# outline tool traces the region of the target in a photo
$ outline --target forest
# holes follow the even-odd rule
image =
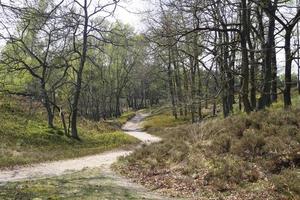
[[[300,0],[112,0],[0,0],[0,199],[20,199],[47,198],[53,193],[50,199],[142,199],[296,199],[300,198],[300,44]],[[112,181],[103,192],[98,192],[97,185],[90,185],[89,190],[74,183],[74,179],[100,174],[111,181],[110,172],[127,181],[131,178],[144,189],[129,189]],[[68,176],[53,166],[57,174],[44,174],[43,179],[37,181],[31,173],[44,161],[61,162],[61,169],[77,171]],[[119,156],[108,154],[112,162],[107,164],[109,172],[98,169],[101,155],[118,148]],[[116,17],[121,9],[142,19],[136,27],[123,21],[127,16]],[[19,179],[4,175],[19,171],[15,167],[34,166],[23,169],[29,174]],[[81,192],[79,196],[72,192],[59,196],[68,185],[61,185],[60,178],[73,184],[72,189]],[[84,156],[97,156],[87,166],[81,168]],[[75,159],[77,168],[68,168],[65,159]],[[132,11],[130,5],[141,5],[140,10]],[[53,189],[44,186],[45,182],[51,182]],[[98,178],[96,183],[102,185],[105,181]],[[146,144],[136,148],[140,140]],[[25,181],[18,184],[12,180]],[[131,148],[133,152],[124,152]]]

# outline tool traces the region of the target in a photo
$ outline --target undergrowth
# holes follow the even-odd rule
[[[188,124],[176,126],[177,122],[166,123],[167,128],[161,126],[160,122],[150,118],[144,124],[146,125],[150,123],[156,135],[161,135],[165,138],[162,142],[145,147],[129,156],[121,159],[116,168],[123,174],[135,179],[144,184],[172,195],[185,196],[192,196],[197,195],[202,198],[222,198],[229,199],[233,198],[242,199],[300,199],[300,176],[299,172],[300,160],[300,109],[295,108],[287,112],[281,109],[271,108],[271,109],[246,115],[237,115],[224,119],[211,119],[199,124],[192,125]],[[159,119],[160,114],[153,117]]]

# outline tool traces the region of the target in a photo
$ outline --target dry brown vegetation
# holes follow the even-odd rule
[[[234,116],[226,119],[217,119],[209,120],[201,124],[189,125],[182,125],[171,128],[155,128],[156,134],[162,135],[166,139],[160,143],[144,147],[130,156],[121,159],[117,167],[120,172],[150,187],[175,196],[188,196],[205,199],[213,197],[224,199],[300,199],[300,193],[300,109],[294,109],[289,112],[281,111],[266,111],[243,115]]]

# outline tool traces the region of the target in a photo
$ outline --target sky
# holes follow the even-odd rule
[[[123,23],[128,24],[135,28],[136,31],[138,32],[142,31],[145,27],[145,26],[142,21],[143,21],[143,14],[149,7],[149,0],[125,0],[121,1],[120,5],[117,9],[115,14],[115,18],[121,20]]]

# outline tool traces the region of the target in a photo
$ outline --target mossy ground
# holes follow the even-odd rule
[[[121,132],[120,127],[117,123],[109,122],[94,122],[83,119],[79,119],[79,132],[81,141],[78,141],[65,136],[64,136],[61,126],[54,129],[48,128],[43,110],[38,103],[28,101],[26,98],[21,98],[0,96],[0,168],[22,165],[52,160],[58,160],[71,158],[94,154],[120,147],[132,144],[136,144],[138,141],[134,138],[127,135]],[[124,121],[129,118],[126,116],[121,119]],[[55,124],[59,124],[58,120]]]

